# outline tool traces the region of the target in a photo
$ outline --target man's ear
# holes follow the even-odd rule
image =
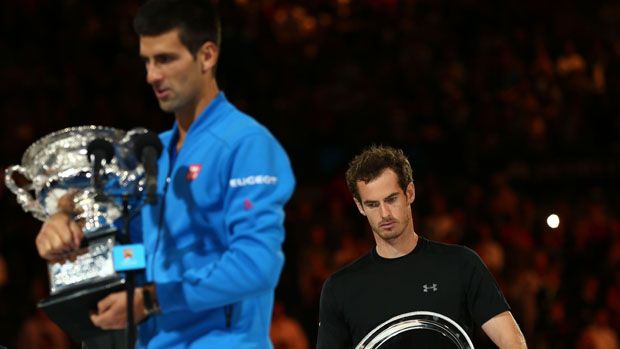
[[[415,199],[415,187],[413,183],[414,182],[410,182],[406,189],[406,192],[407,200],[410,206],[414,201]]]
[[[219,48],[214,42],[208,41],[201,46],[196,55],[196,59],[200,62],[202,72],[204,73],[216,66],[219,56]]]
[[[360,202],[359,202],[357,198],[354,198],[355,203],[358,210],[363,216],[366,216],[366,214],[363,209],[363,207]]]

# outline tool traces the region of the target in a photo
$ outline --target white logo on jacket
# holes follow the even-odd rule
[[[254,176],[249,176],[242,178],[236,178],[230,179],[229,183],[230,187],[239,187],[255,185],[273,185],[277,183],[278,178],[274,176],[264,175],[252,175]]]
[[[438,285],[435,283],[434,283],[430,286],[429,286],[426,284],[423,285],[423,292],[427,293],[432,290],[434,292],[436,292],[438,289]]]

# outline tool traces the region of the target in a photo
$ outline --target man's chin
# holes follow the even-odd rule
[[[165,101],[159,100],[159,105],[161,110],[168,113],[172,113],[175,112],[175,109],[173,104],[168,101]]]
[[[377,234],[382,239],[387,241],[392,240],[398,238],[401,234],[403,232],[395,229],[384,230],[386,229],[379,229]]]

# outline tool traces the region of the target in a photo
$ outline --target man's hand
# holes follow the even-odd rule
[[[118,329],[122,329],[126,328],[127,322],[127,296],[126,292],[122,291],[120,292],[112,293],[97,303],[97,312],[91,314],[90,318],[94,325],[106,330]],[[142,288],[136,288],[134,292],[134,325],[140,322],[146,317],[143,300]]]
[[[82,229],[66,212],[59,212],[50,216],[44,223],[36,238],[36,245],[39,255],[43,258],[52,262],[63,260],[68,252],[78,249],[84,236]]]
[[[71,189],[59,198],[57,204],[58,212],[48,217],[42,226],[36,238],[36,245],[39,255],[46,260],[53,262],[59,262],[67,258],[67,253],[78,249],[84,236],[83,232],[79,224],[72,219],[71,215],[80,212],[75,206],[74,197],[78,191]]]

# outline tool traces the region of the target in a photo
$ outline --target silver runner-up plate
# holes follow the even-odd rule
[[[473,349],[474,347],[469,337],[460,325],[448,317],[438,313],[427,311],[415,311],[396,316],[384,322],[368,333],[356,347],[356,349],[390,349],[429,348],[446,348]]]

